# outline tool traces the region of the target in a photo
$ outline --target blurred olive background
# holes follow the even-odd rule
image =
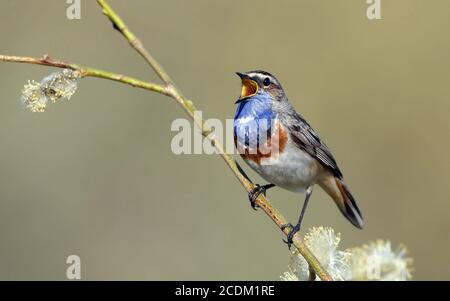
[[[382,20],[369,21],[366,16],[367,1],[304,0],[300,1],[184,1],[180,0],[130,1],[110,0],[111,4],[175,80],[177,84],[204,112],[204,116],[224,120],[232,117],[241,84],[233,72],[261,69],[274,73],[281,81],[292,103],[310,122],[333,151],[365,215],[366,228],[362,231],[356,229],[342,217],[330,199],[319,189],[315,190],[303,227],[329,225],[342,234],[342,247],[351,247],[379,238],[391,240],[394,246],[405,244],[414,260],[414,279],[450,279],[449,202],[450,162],[448,154],[450,123],[450,75],[449,2],[416,0],[382,1]],[[263,213],[251,210],[245,192],[217,155],[173,155],[170,148],[172,120],[186,116],[173,101],[165,97],[109,81],[90,78],[81,81],[77,92],[70,101],[52,105],[42,114],[25,112],[18,102],[22,86],[30,79],[39,80],[56,69],[42,66],[0,63],[0,280],[65,280],[66,256],[77,253],[82,259],[82,280],[174,280],[178,279],[251,280],[276,280],[287,267],[289,253],[280,233]],[[66,1],[2,0],[0,10],[0,53],[36,56],[45,54],[82,64],[156,81],[152,71],[113,28],[94,1],[81,1],[81,20],[67,20]],[[268,194],[273,204],[292,221],[297,218],[304,196],[275,189]],[[250,173],[259,182],[263,182],[254,173]]]

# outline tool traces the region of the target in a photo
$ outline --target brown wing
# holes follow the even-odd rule
[[[322,165],[333,173],[338,178],[342,179],[342,173],[337,165],[336,161],[330,151],[326,145],[315,132],[312,128],[306,121],[303,117],[296,113],[294,116],[291,116],[294,122],[289,122],[293,124],[288,125],[290,129],[290,134],[292,139],[297,146],[318,160]]]

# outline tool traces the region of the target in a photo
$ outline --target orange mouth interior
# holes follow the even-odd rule
[[[240,99],[242,99],[250,97],[257,94],[258,90],[258,84],[254,81],[250,79],[245,78],[243,79],[242,80],[242,86],[241,95]]]

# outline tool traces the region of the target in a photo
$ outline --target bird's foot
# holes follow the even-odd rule
[[[290,223],[286,223],[288,224],[284,224],[280,226],[280,228],[283,232],[285,230],[283,229],[290,228],[294,228],[294,226]]]
[[[293,238],[296,233],[300,230],[300,224],[298,224],[294,226],[290,223],[283,225],[279,228],[284,231],[284,229],[289,228],[291,228],[291,230],[288,234],[287,236],[287,240],[282,240],[288,245],[289,251],[291,248],[292,243],[293,245]]]
[[[261,193],[265,195],[266,195],[267,186],[262,186],[258,184],[255,184],[255,187],[248,193],[248,197],[252,208],[257,211],[256,207],[258,207],[256,204],[256,200]]]

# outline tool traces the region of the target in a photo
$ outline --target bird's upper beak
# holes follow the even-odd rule
[[[259,87],[258,86],[257,82],[249,78],[247,74],[236,72],[237,75],[241,78],[242,84],[241,93],[240,98],[235,102],[237,103],[241,102],[252,96],[256,95],[258,92]]]

